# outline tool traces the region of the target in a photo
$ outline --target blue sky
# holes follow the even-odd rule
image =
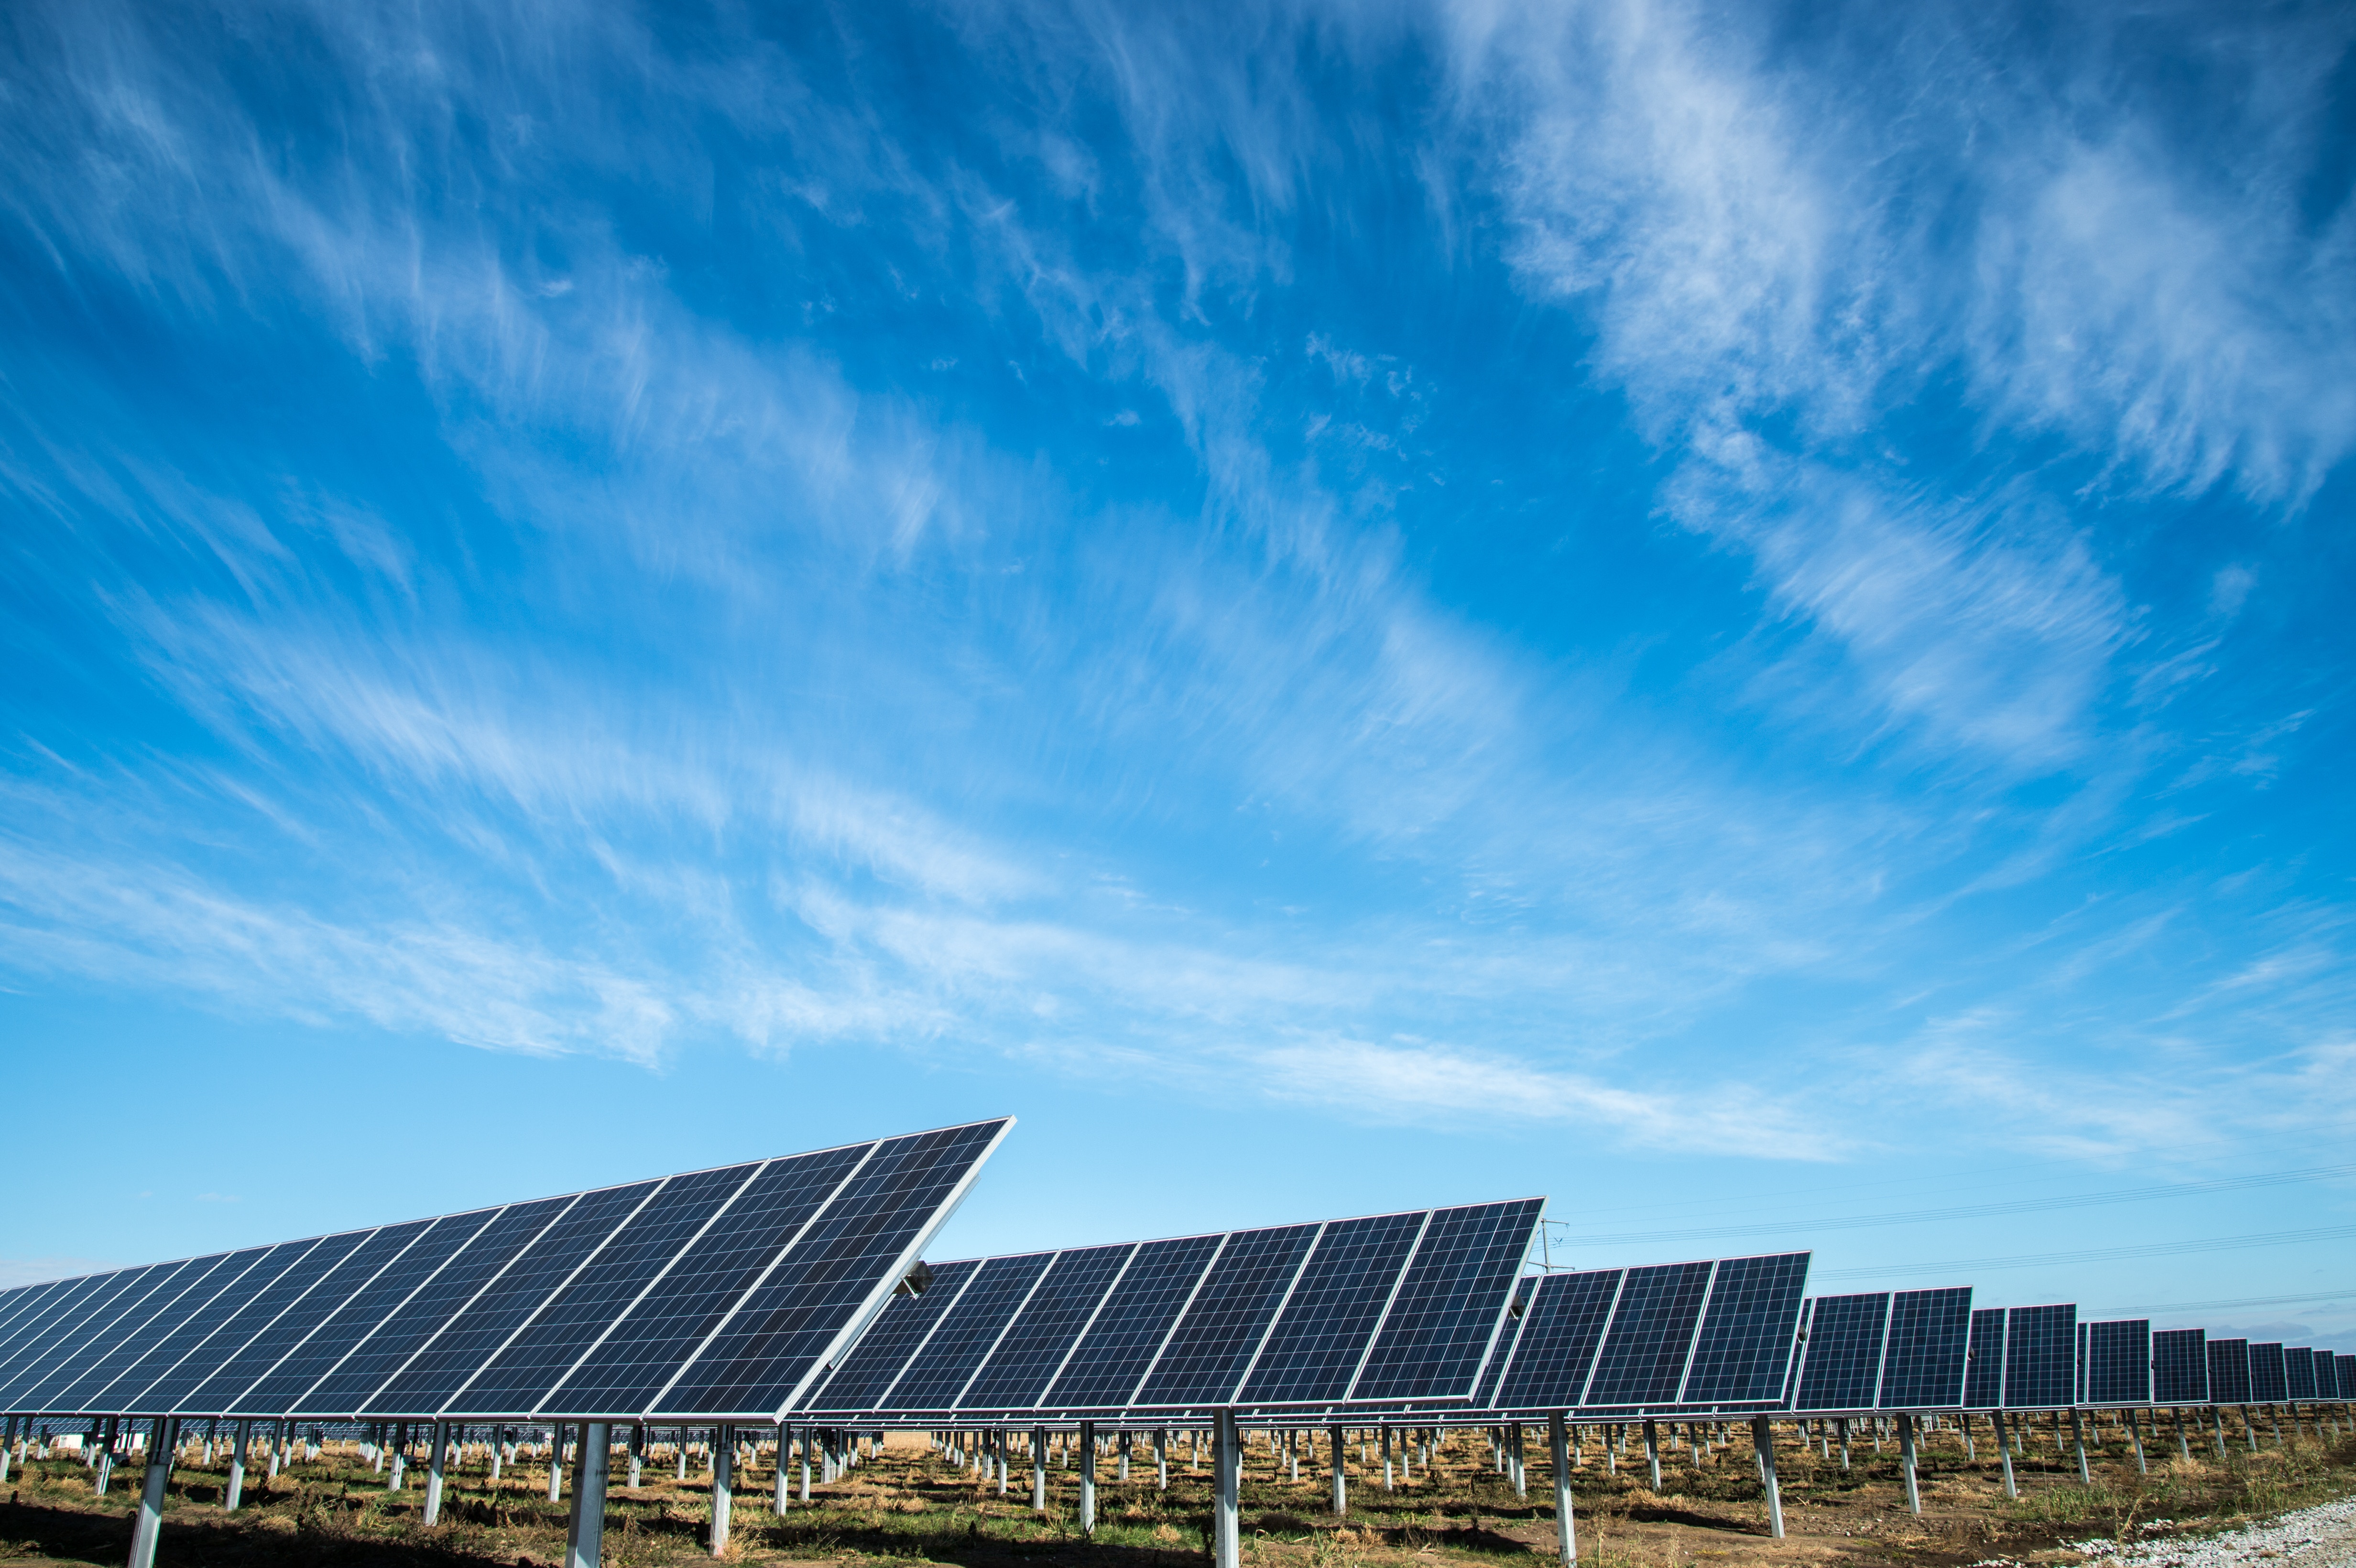
[[[0,19],[0,515],[5,515],[0,955],[11,1180],[0,1250],[15,1277],[232,1244],[1009,1112],[1024,1119],[955,1229],[952,1250],[1003,1249],[1546,1191],[1590,1264],[1816,1244],[1823,1285],[1976,1283],[1987,1302],[2244,1303],[2184,1319],[2356,1339],[2356,1180],[2212,1184],[2356,1158],[2350,505],[2356,496],[2356,27],[2340,7],[1451,5],[166,5],[71,0]],[[2291,1233],[2303,1240],[2040,1264],[2021,1259]],[[1983,1202],[2015,1213],[1822,1227]]]

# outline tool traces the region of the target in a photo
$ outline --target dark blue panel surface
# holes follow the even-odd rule
[[[2206,1404],[2209,1397],[2208,1360],[2205,1330],[2196,1329],[2163,1330],[2153,1335],[2152,1361],[2154,1403],[2163,1405]]]
[[[975,1410],[1034,1408],[1137,1248],[1137,1243],[1059,1253],[957,1403],[960,1408]]]
[[[64,1383],[118,1335],[182,1287],[187,1271],[195,1264],[209,1267],[215,1260],[181,1260],[100,1276],[101,1287],[79,1303],[69,1303],[38,1326],[17,1358],[17,1371],[5,1390],[0,1390],[0,1409],[37,1410],[56,1408],[54,1396]]]
[[[2211,1403],[2218,1404],[2243,1404],[2251,1401],[2251,1371],[2248,1341],[2244,1339],[2210,1339],[2208,1345]]]
[[[2007,1328],[2005,1366],[2005,1406],[2017,1409],[2063,1408],[2075,1403],[2077,1347],[2076,1311],[2073,1304],[2009,1308]]]
[[[2333,1361],[2338,1381],[2338,1397],[2342,1400],[2356,1400],[2356,1354],[2333,1353]]]
[[[729,1318],[669,1391],[655,1401],[653,1411],[675,1414],[775,1413],[820,1369],[819,1363],[871,1302],[880,1305],[922,1237],[938,1223],[944,1211],[1006,1127],[1001,1120],[885,1140],[872,1159],[814,1221],[808,1234]]]
[[[896,1295],[874,1325],[809,1401],[810,1408],[830,1412],[859,1413],[883,1408],[903,1371],[945,1318],[979,1268],[977,1260],[959,1260],[933,1266],[928,1288],[920,1296]]]
[[[359,1244],[180,1403],[182,1408],[255,1413],[275,1413],[325,1371],[343,1345],[329,1352],[318,1333],[348,1307],[354,1307],[371,1283],[402,1258],[435,1223],[431,1221],[417,1221],[355,1234]],[[376,1319],[359,1320],[356,1314],[342,1320],[359,1324],[349,1332],[361,1332]]]
[[[1611,1267],[1550,1275],[1541,1281],[1514,1349],[1514,1360],[1497,1391],[1498,1405],[1506,1410],[1571,1410],[1586,1397],[1588,1380],[1595,1370],[1595,1357],[1628,1271]]]
[[[2152,1348],[2148,1319],[2096,1321],[2084,1326],[2087,1345],[2084,1398],[2087,1403],[2144,1406],[2152,1403]]]
[[[2286,1348],[2284,1353],[2286,1398],[2292,1401],[2308,1401],[2315,1398],[2312,1350],[2307,1347]]]
[[[1879,1399],[1879,1408],[1914,1410],[1956,1407],[1963,1403],[1972,1310],[1970,1286],[1896,1293],[1893,1296]]]
[[[742,1299],[877,1147],[872,1143],[778,1159],[766,1166],[748,1189],[665,1276],[663,1289],[637,1304],[591,1357],[542,1400],[544,1406],[617,1413],[642,1411]]]
[[[157,1338],[169,1333],[202,1307],[220,1287],[260,1260],[268,1249],[257,1248],[191,1260],[167,1285],[152,1293],[138,1307],[63,1364],[56,1380],[37,1396],[40,1406],[53,1410],[78,1410],[127,1370]]]
[[[727,1200],[744,1189],[762,1167],[759,1161],[669,1178],[560,1291],[549,1297],[525,1328],[448,1401],[454,1408],[473,1413],[527,1412],[540,1408],[542,1397],[616,1325],[623,1314],[679,1255]]]
[[[1363,1360],[1417,1240],[1430,1218],[1427,1211],[1333,1222],[1326,1227],[1247,1381],[1241,1400],[1251,1404],[1323,1403],[1343,1399]]]
[[[1503,1313],[1527,1256],[1542,1211],[1543,1200],[1526,1200],[1438,1210],[1408,1264],[1398,1296],[1385,1318],[1349,1397],[1357,1401],[1430,1401],[1468,1398],[1505,1317]]]
[[[1051,1253],[987,1258],[887,1397],[893,1409],[947,1410],[952,1406],[991,1347],[995,1345],[1055,1259]]]
[[[2249,1368],[2249,1398],[2252,1403],[2269,1404],[2282,1403],[2288,1397],[2282,1345],[2278,1342],[2253,1343],[2247,1346]]]
[[[221,1324],[202,1345],[132,1401],[137,1410],[177,1411],[199,1389],[215,1382],[267,1328],[292,1308],[370,1232],[355,1231],[291,1244],[294,1256]],[[220,1409],[219,1402],[202,1408]]]
[[[1497,1394],[1511,1365],[1540,1281],[1540,1276],[1525,1276],[1516,1282],[1514,1303],[1507,1324],[1481,1375],[1472,1403],[1475,1410],[1498,1410]]]
[[[53,1356],[59,1352],[68,1335],[86,1332],[85,1326],[151,1269],[139,1267],[61,1282],[40,1300],[0,1348],[0,1409],[29,1409],[13,1397],[26,1390]]]
[[[1190,1406],[1228,1403],[1318,1232],[1313,1224],[1234,1232],[1215,1261],[1147,1379],[1138,1401],[1141,1405]]]
[[[1678,1402],[1697,1405],[1770,1405],[1780,1398],[1794,1344],[1811,1253],[1803,1252],[1719,1260]]]
[[[1146,1243],[1108,1297],[1101,1313],[1077,1343],[1072,1359],[1044,1396],[1051,1406],[1070,1409],[1116,1409],[1128,1406],[1225,1240],[1221,1235],[1202,1235]]]
[[[498,1219],[503,1211],[494,1208],[432,1220],[397,1253],[239,1401],[239,1409],[260,1413],[285,1413],[307,1408],[299,1402],[328,1377],[410,1296]]]
[[[2004,1308],[1975,1308],[1971,1314],[1970,1347],[1964,1403],[1968,1409],[1992,1409],[2002,1405],[2003,1375],[2007,1314]]]
[[[1890,1301],[1890,1293],[1865,1293],[1816,1298],[1812,1308],[1794,1408],[1810,1412],[1874,1409],[1885,1345]]]
[[[167,1331],[151,1334],[145,1351],[108,1386],[91,1394],[87,1405],[125,1412],[169,1409],[172,1402],[155,1397],[156,1385],[175,1374],[183,1387],[191,1385],[225,1358],[229,1347],[218,1344],[219,1337],[245,1307],[262,1295],[316,1245],[317,1238],[265,1249],[244,1269],[224,1268],[216,1275],[220,1287]]]
[[[1586,1404],[1595,1408],[1665,1405],[1675,1402],[1697,1326],[1713,1264],[1700,1262],[1629,1269],[1587,1392]]]

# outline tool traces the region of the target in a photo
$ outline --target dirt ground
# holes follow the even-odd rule
[[[2066,1439],[2040,1430],[2014,1464],[2022,1496],[2008,1499],[1984,1422],[1970,1458],[1951,1424],[1922,1447],[1922,1516],[1906,1510],[1895,1445],[1858,1437],[1847,1469],[1817,1446],[1778,1441],[1787,1539],[1772,1541],[1745,1429],[1702,1456],[1664,1444],[1662,1487],[1653,1491],[1637,1440],[1611,1467],[1591,1434],[1573,1474],[1580,1563],[1601,1568],[1746,1568],[1750,1565],[2077,1563],[2106,1547],[2194,1546],[2215,1531],[2356,1495],[2356,1439],[2286,1427],[2279,1449],[2263,1423],[2254,1456],[2237,1429],[2227,1456],[2183,1457],[2156,1443],[2141,1475],[2119,1429],[2106,1426],[2092,1450],[2095,1485],[2082,1486]],[[870,1567],[923,1561],[984,1568],[1194,1568],[1205,1559],[1209,1463],[1175,1445],[1169,1490],[1158,1491],[1142,1435],[1126,1483],[1109,1454],[1099,1466],[1098,1527],[1091,1537],[1076,1531],[1076,1474],[1053,1467],[1047,1516],[1031,1513],[1026,1463],[1018,1457],[1008,1495],[934,1453],[922,1435],[896,1435],[882,1452],[780,1519],[770,1510],[772,1470],[762,1465],[738,1480],[729,1560]],[[563,1542],[564,1506],[547,1501],[544,1467],[525,1458],[493,1485],[478,1464],[454,1471],[442,1524],[423,1527],[420,1472],[397,1494],[353,1452],[333,1452],[268,1484],[250,1477],[242,1510],[223,1514],[220,1467],[176,1469],[159,1562],[165,1564],[538,1565],[556,1562]],[[1349,1516],[1333,1518],[1325,1467],[1304,1457],[1298,1481],[1262,1434],[1248,1442],[1243,1502],[1246,1562],[1263,1568],[1472,1568],[1557,1551],[1542,1431],[1530,1432],[1526,1499],[1496,1468],[1485,1430],[1454,1431],[1434,1467],[1384,1492],[1379,1457],[1362,1467],[1352,1445]],[[16,1470],[0,1510],[0,1563],[121,1563],[140,1472],[119,1469],[107,1498],[95,1497],[80,1460],[61,1457]],[[709,1477],[699,1462],[681,1483],[659,1447],[638,1489],[616,1486],[610,1498],[605,1562],[616,1567],[708,1562]]]

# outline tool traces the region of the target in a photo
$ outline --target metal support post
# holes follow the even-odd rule
[[[646,1445],[645,1428],[642,1424],[633,1425],[627,1442],[629,1460],[626,1480],[629,1489],[637,1489],[641,1484],[643,1450]],[[498,1448],[495,1441],[492,1449],[492,1475],[496,1479],[498,1464]]]
[[[387,1492],[404,1490],[408,1436],[406,1424],[401,1424],[394,1428],[386,1487]]]
[[[1044,1428],[1033,1427],[1031,1436],[1032,1487],[1032,1509],[1044,1517],[1047,1509],[1048,1477],[1047,1471],[1048,1436]]]
[[[1897,1417],[1901,1453],[1901,1463],[1910,1513],[1918,1516],[1922,1513],[1917,1471],[1917,1457],[1914,1423],[1911,1413],[1901,1412]]]
[[[155,1417],[150,1431],[145,1483],[134,1530],[126,1568],[154,1568],[173,1456],[177,1424],[171,1417]]]
[[[1095,1429],[1093,1422],[1084,1422],[1080,1424],[1077,1445],[1079,1452],[1079,1485],[1078,1522],[1083,1534],[1092,1533],[1096,1519],[1096,1477],[1098,1456],[1097,1449]]]
[[[1167,1492],[1169,1483],[1168,1433],[1167,1428],[1156,1428],[1151,1435],[1157,1471],[1157,1490]]]
[[[1657,1494],[1661,1491],[1662,1481],[1656,1425],[1654,1418],[1648,1417],[1643,1421],[1643,1434],[1644,1451],[1649,1465],[1651,1490]]]
[[[1847,1417],[1837,1418],[1838,1437],[1840,1447],[1840,1459],[1842,1471],[1846,1474],[1850,1470],[1850,1432]]]
[[[816,1435],[815,1429],[804,1428],[802,1435],[799,1457],[799,1472],[798,1478],[800,1500],[807,1507],[811,1501],[812,1471],[811,1450]]]
[[[437,1524],[443,1499],[445,1476],[445,1456],[448,1445],[448,1423],[435,1420],[431,1425],[432,1447],[426,1485],[423,1522],[429,1526]]]
[[[561,1431],[552,1425],[549,1432],[548,1484],[548,1499],[552,1502],[561,1500],[563,1474],[563,1442]]]
[[[2077,1461],[2083,1485],[2091,1487],[2091,1473],[2083,1438],[2083,1433],[2079,1410],[2073,1405],[2070,1410],[2070,1423]]]
[[[2014,1473],[2012,1445],[2007,1432],[2002,1409],[1997,1409],[1990,1412],[1991,1422],[1997,1445],[2001,1458],[2005,1489],[2008,1499],[2017,1499],[2019,1495]]]
[[[1330,1428],[1332,1471],[1332,1497],[1333,1511],[1336,1518],[1347,1517],[1347,1487],[1345,1470],[1345,1439],[1344,1427],[1337,1423]]]
[[[1773,1448],[1772,1424],[1767,1415],[1762,1413],[1755,1416],[1752,1423],[1753,1439],[1768,1508],[1772,1538],[1783,1540],[1785,1532]]]
[[[2139,1428],[2138,1413],[2130,1409],[2126,1413],[2126,1424],[2139,1475],[2148,1475],[2147,1464]],[[2157,1417],[2155,1412],[2155,1435],[2157,1435]]]
[[[240,1507],[244,1478],[245,1450],[248,1445],[251,1421],[240,1420],[233,1423],[223,1500],[223,1511],[235,1512]]]
[[[790,1462],[791,1429],[780,1424],[777,1429],[776,1445],[773,1509],[776,1516],[783,1517],[788,1512],[791,1467]]]
[[[716,1558],[724,1555],[729,1537],[734,1460],[734,1448],[731,1428],[715,1428],[711,1447],[712,1480],[710,1545],[712,1555]]]
[[[1577,1546],[1569,1470],[1565,1413],[1557,1410],[1548,1416],[1548,1436],[1557,1518],[1558,1551],[1561,1562],[1569,1568],[1574,1568],[1577,1562]]]
[[[1223,1406],[1214,1410],[1214,1545],[1212,1568],[1240,1568],[1239,1509],[1240,1444],[1234,1408]]]
[[[610,1460],[611,1427],[607,1423],[584,1423],[581,1427],[563,1568],[599,1568],[603,1522]]]

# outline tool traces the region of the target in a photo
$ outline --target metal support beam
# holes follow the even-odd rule
[[[1755,1450],[1768,1509],[1771,1535],[1777,1540],[1784,1539],[1785,1531],[1773,1450],[1772,1423],[1764,1413],[1753,1417],[1752,1429]]]
[[[724,1555],[730,1531],[734,1457],[734,1445],[731,1428],[721,1427],[714,1430],[711,1449],[712,1460],[710,1542],[711,1554],[716,1558]]]
[[[791,1472],[790,1453],[792,1435],[790,1428],[780,1424],[776,1433],[776,1446],[773,1509],[776,1516],[783,1517],[788,1512]]]
[[[1651,1490],[1657,1494],[1661,1491],[1662,1480],[1658,1440],[1655,1421],[1648,1416],[1643,1423],[1643,1435],[1644,1450],[1649,1467]]]
[[[1168,1433],[1167,1428],[1155,1428],[1152,1434],[1153,1447],[1157,1471],[1157,1490],[1166,1492],[1169,1485]]]
[[[1332,1509],[1336,1518],[1347,1517],[1347,1487],[1345,1470],[1345,1439],[1344,1427],[1337,1423],[1330,1428],[1332,1471]]]
[[[244,1477],[245,1452],[250,1440],[251,1421],[238,1420],[232,1424],[232,1433],[223,1499],[223,1511],[233,1512],[240,1508]]]
[[[2078,1409],[2073,1405],[2070,1410],[2070,1423],[2082,1485],[2091,1487],[2091,1472],[2083,1438],[2083,1425]]]
[[[1565,1413],[1558,1411],[1548,1416],[1548,1436],[1557,1518],[1558,1552],[1561,1562],[1569,1568],[1577,1563],[1577,1545],[1569,1469]]]
[[[2019,1496],[2012,1460],[2012,1445],[2007,1431],[2002,1409],[1991,1410],[1991,1422],[1997,1445],[2001,1459],[2005,1489],[2008,1499],[2015,1499]]]
[[[1032,1487],[1032,1509],[1044,1517],[1047,1509],[1048,1486],[1048,1435],[1044,1427],[1033,1427],[1031,1436]]]
[[[1901,1452],[1901,1465],[1910,1512],[1919,1517],[1922,1509],[1918,1481],[1915,1430],[1912,1413],[1901,1412],[1897,1417]]]
[[[1239,1509],[1240,1443],[1234,1408],[1222,1406],[1214,1410],[1214,1545],[1212,1568],[1240,1568]]]
[[[563,1568],[599,1568],[612,1430],[607,1423],[586,1423],[580,1427],[580,1436]],[[561,1445],[555,1456],[561,1459]]]
[[[2126,1424],[2138,1469],[2138,1475],[2148,1475],[2147,1464],[2138,1422],[2138,1413],[2130,1409],[2126,1413]],[[2155,1411],[2154,1417],[2156,1436],[2158,1435],[2157,1414]]]
[[[406,1424],[402,1424],[394,1427],[386,1491],[396,1492],[405,1489],[406,1451],[408,1437]]]
[[[449,1438],[448,1423],[438,1420],[431,1424],[432,1451],[429,1465],[423,1521],[429,1526],[438,1523],[444,1487],[446,1453]]]
[[[170,1417],[154,1417],[149,1438],[145,1480],[134,1524],[126,1568],[154,1568],[177,1434],[177,1422]]]
[[[1079,1450],[1079,1527],[1083,1533],[1092,1533],[1096,1520],[1096,1474],[1098,1458],[1094,1423],[1083,1421],[1080,1424],[1077,1445]]]

